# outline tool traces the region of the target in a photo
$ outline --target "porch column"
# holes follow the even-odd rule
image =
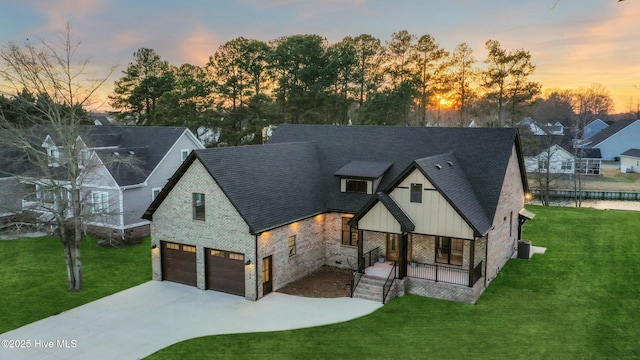
[[[475,236],[474,239],[470,240],[469,262],[468,281],[468,285],[469,287],[473,287],[473,274],[475,259]]]
[[[364,240],[363,235],[363,230],[358,230],[357,252],[357,269],[358,273],[363,273],[364,271],[365,265],[363,255],[363,244]]]
[[[402,239],[399,244],[398,276],[399,279],[402,279],[407,276],[407,267],[408,245],[408,233],[404,232],[402,234]]]

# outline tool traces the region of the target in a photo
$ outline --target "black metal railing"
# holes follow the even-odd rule
[[[353,297],[354,292],[359,282],[364,274],[363,272],[354,271],[353,274],[350,284],[350,297]]]
[[[382,303],[385,304],[386,298],[396,277],[397,277],[397,264],[394,260],[392,269],[388,276],[386,281],[383,287]]]
[[[472,270],[472,280],[470,285],[469,278],[469,270],[451,266],[431,264],[414,263],[408,270],[407,276],[417,278],[452,284],[458,285],[471,286],[482,276],[482,262]]]
[[[359,282],[364,274],[366,268],[373,265],[378,259],[379,255],[379,246],[362,255],[362,261],[359,261],[357,271],[354,270],[350,285],[350,289],[351,297],[353,297],[353,294]]]
[[[362,268],[358,270],[362,271],[366,268],[373,265],[374,263],[378,261],[379,255],[380,247],[377,247],[363,254],[362,259]]]

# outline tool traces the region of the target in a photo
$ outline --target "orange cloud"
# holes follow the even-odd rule
[[[199,25],[189,33],[186,38],[180,40],[180,43],[178,49],[179,54],[175,54],[175,57],[181,59],[183,63],[189,63],[193,65],[202,66],[206,64],[209,60],[209,57],[213,55],[219,46],[220,42],[215,33],[201,25]],[[181,64],[173,64],[178,66]]]

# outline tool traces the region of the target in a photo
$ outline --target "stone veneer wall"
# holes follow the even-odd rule
[[[244,254],[246,260],[251,260],[252,265],[245,267],[245,298],[256,300],[255,284],[256,278],[255,237],[250,234],[248,226],[241,217],[237,211],[200,162],[196,160],[174,187],[154,214],[151,229],[152,243],[158,246],[152,252],[152,276],[154,280],[162,280],[160,254],[160,241],[166,241],[196,246],[197,287],[205,290],[205,248],[220,249]],[[193,220],[192,209],[192,193],[205,193],[205,221]]]
[[[363,253],[367,253],[377,247],[379,247],[379,254],[385,256],[386,256],[386,233],[370,231],[363,231],[364,242],[363,245]]]
[[[493,220],[494,229],[489,232],[487,241],[488,245],[488,253],[486,273],[487,284],[491,282],[498,274],[507,261],[510,259],[517,250],[518,226],[518,211],[524,207],[524,189],[522,185],[516,151],[514,146],[511,157],[509,162],[495,216]]]
[[[324,231],[325,215],[322,214],[268,231],[264,232],[258,236],[259,258],[257,264],[262,272],[262,259],[268,256],[272,256],[272,274],[273,292],[289,283],[299,279],[318,269],[325,263],[324,248]],[[296,255],[289,256],[288,239],[292,235],[296,235]],[[258,298],[264,296],[261,276],[258,280]]]
[[[325,264],[331,266],[342,268],[357,269],[357,246],[342,245],[342,217],[345,215],[341,213],[328,213],[324,215],[325,217],[325,237],[324,241],[325,255]]]
[[[469,287],[449,284],[421,279],[406,277],[400,284],[402,290],[398,290],[398,294],[412,294],[439,299],[472,304],[476,302],[485,289],[484,282],[482,278],[477,281],[473,287]]]

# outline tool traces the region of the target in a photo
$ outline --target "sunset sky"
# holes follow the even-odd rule
[[[266,41],[293,34],[319,34],[333,44],[346,36],[370,34],[384,41],[390,40],[391,34],[404,29],[415,35],[431,34],[448,52],[464,41],[471,46],[480,66],[486,55],[484,44],[488,39],[498,40],[506,50],[523,49],[530,51],[537,69],[533,80],[541,82],[544,88],[575,89],[597,83],[602,84],[610,91],[618,112],[635,110],[640,98],[640,0],[485,0],[236,0],[197,1],[156,0],[0,0],[0,43],[46,40],[51,42],[70,23],[74,37],[82,43],[80,57],[88,59],[97,73],[117,63],[118,69],[108,83],[105,92],[110,93],[114,82],[132,59],[133,52],[143,47],[154,49],[162,58],[177,66],[186,63],[202,66],[221,44],[240,36]]]

